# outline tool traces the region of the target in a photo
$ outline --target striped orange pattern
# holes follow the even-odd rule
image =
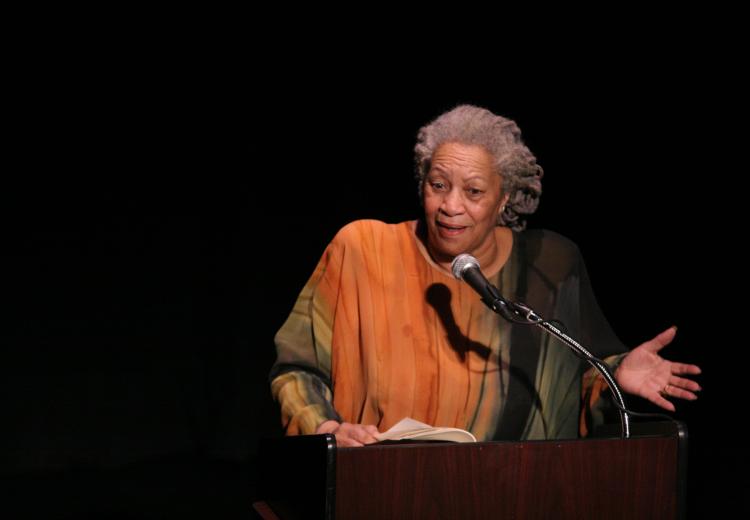
[[[283,422],[288,434],[311,433],[326,419],[376,425],[382,432],[406,416],[432,425],[459,427],[470,431],[479,439],[492,439],[507,396],[509,356],[509,324],[485,307],[471,288],[434,264],[415,234],[415,222],[390,224],[364,219],[345,226],[331,242],[276,338],[278,363],[311,368],[284,372],[272,381],[273,395],[281,404]],[[553,355],[540,356],[538,375],[552,381],[536,381],[542,396],[550,395],[549,406],[567,406],[567,417],[542,408],[533,410],[525,436],[530,439],[564,435],[563,429],[578,428],[578,410],[582,388],[580,363],[555,345]],[[517,266],[512,255],[504,267],[489,278],[505,295],[516,294]],[[544,363],[568,363],[571,369],[545,369]],[[332,393],[323,382],[330,378]],[[565,394],[567,400],[554,403]],[[557,427],[555,421],[567,424]]]

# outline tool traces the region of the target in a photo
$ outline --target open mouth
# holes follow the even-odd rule
[[[463,232],[468,227],[466,226],[449,225],[438,221],[436,221],[437,226],[439,231],[441,235],[450,236],[454,236],[459,234]]]

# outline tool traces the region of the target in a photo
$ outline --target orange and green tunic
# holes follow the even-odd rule
[[[602,418],[601,380],[563,344],[534,326],[511,324],[487,308],[474,290],[435,264],[417,235],[418,221],[387,224],[373,220],[359,220],[346,225],[329,244],[286,321],[275,337],[277,360],[271,372],[272,393],[281,406],[282,420],[287,434],[312,434],[320,423],[330,419],[377,426],[383,432],[406,416],[436,426],[449,426],[470,430],[479,440],[575,438],[587,428],[590,418]],[[544,318],[562,321],[568,334],[613,366],[627,349],[614,335],[596,303],[579,250],[570,240],[549,231],[535,230],[513,233],[513,246],[507,262],[497,273],[484,273],[506,299],[525,302]]]

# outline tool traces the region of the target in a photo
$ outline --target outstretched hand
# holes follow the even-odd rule
[[[367,425],[348,423],[340,423],[334,420],[329,420],[320,424],[316,430],[317,434],[328,433],[335,434],[337,447],[357,447],[376,442],[379,440],[375,437],[379,432],[375,425]]]
[[[691,400],[697,399],[695,392],[700,391],[701,387],[695,381],[681,376],[686,375],[696,375],[701,373],[700,368],[695,365],[668,361],[659,355],[659,351],[674,339],[676,332],[676,327],[671,327],[652,339],[643,343],[628,353],[615,372],[615,378],[623,391],[645,398],[661,408],[674,412],[676,407],[666,398],[677,398]]]

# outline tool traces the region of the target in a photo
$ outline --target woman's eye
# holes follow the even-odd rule
[[[475,188],[470,188],[466,191],[468,191],[470,195],[474,196],[479,195],[483,193],[483,190],[482,190]]]
[[[445,187],[444,183],[440,182],[432,182],[431,185],[434,189],[442,189]]]

